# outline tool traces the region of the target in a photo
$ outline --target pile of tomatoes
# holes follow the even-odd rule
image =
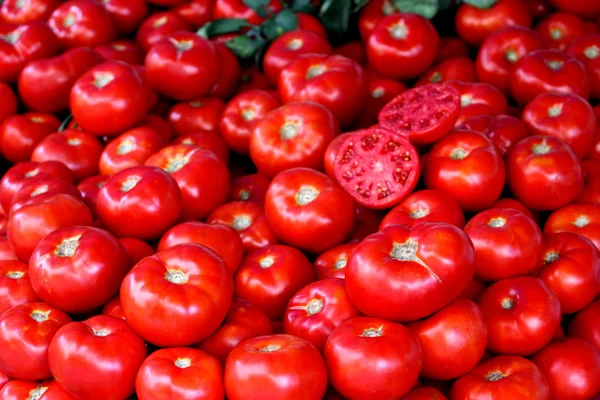
[[[219,400],[425,400],[598,400],[600,396],[600,111],[600,2],[589,0],[466,0],[460,1],[360,0],[4,0],[0,5],[0,146],[3,172],[0,187],[0,400]]]

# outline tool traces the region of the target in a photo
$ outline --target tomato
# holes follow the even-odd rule
[[[398,11],[392,3],[388,0],[374,0],[366,3],[364,7],[361,10],[358,22],[358,26],[361,37],[364,42],[367,42],[369,37],[373,32],[380,21],[386,16],[391,14],[398,13]]]
[[[495,202],[490,208],[498,208],[511,209],[519,211],[535,221],[539,225],[541,221],[540,213],[533,212],[526,207],[519,201],[511,198],[504,197]]]
[[[507,152],[506,157],[507,182],[516,199],[522,202],[526,207],[536,210],[552,210],[570,203],[577,197],[583,187],[583,174],[580,160],[567,144],[561,140],[552,136],[531,136],[520,141]]]
[[[304,12],[297,12],[296,16],[298,20],[298,25],[296,29],[306,31],[314,32],[327,39],[327,33],[326,29],[323,24],[319,19],[308,13]]]
[[[9,210],[9,214],[14,212],[25,205],[33,203],[50,196],[60,193],[67,194],[80,199],[80,194],[76,187],[71,182],[54,178],[40,178],[38,179],[32,180],[24,184],[14,197]]]
[[[225,262],[232,275],[234,275],[243,259],[244,253],[243,244],[240,237],[234,229],[228,226],[220,224],[213,225],[200,222],[193,221],[183,223],[175,226],[167,231],[161,239],[158,245],[158,251],[162,251],[180,244],[187,243],[194,243],[203,245],[209,248],[219,255]]]
[[[152,46],[173,33],[181,31],[190,31],[192,28],[188,21],[176,12],[172,11],[163,11],[154,13],[144,20],[138,29],[135,37],[136,41],[140,46],[145,54],[150,50]]]
[[[134,237],[142,239],[152,239],[157,238],[178,221],[182,210],[182,197],[176,181],[168,174],[156,167],[142,166],[125,169],[113,175],[99,191],[96,202],[98,213],[103,224],[114,234],[119,237]]]
[[[168,122],[164,119],[158,116],[149,114],[144,120],[143,124],[138,127],[147,127],[153,130],[161,135],[167,141],[172,139],[174,135],[173,131]]]
[[[165,146],[166,142],[157,132],[150,128],[143,126],[130,129],[113,140],[104,148],[99,159],[99,169],[101,174],[108,176],[112,175],[127,168],[136,166],[143,165],[149,157],[157,152]]]
[[[14,93],[10,86],[3,82],[0,82],[0,123],[9,116],[17,113],[17,98]]]
[[[446,82],[446,84],[455,88],[460,93],[461,111],[455,125],[460,125],[467,119],[474,116],[484,115],[495,116],[507,113],[508,106],[508,102],[505,96],[497,89],[489,84],[483,83],[462,82],[454,80]]]
[[[203,96],[209,93],[219,77],[220,60],[216,48],[210,41],[190,32],[176,32],[162,39],[153,45],[146,56],[145,64],[147,71],[148,81],[151,87],[160,93],[179,101],[189,101]]]
[[[108,176],[97,175],[85,179],[80,182],[77,187],[79,191],[81,197],[92,213],[92,214],[97,220],[98,214],[96,206],[96,200],[101,187],[105,185],[109,178]]]
[[[583,15],[594,15],[600,13],[600,5],[593,2],[589,2],[580,0],[573,0],[569,1],[565,0],[549,0],[550,4],[558,9],[563,11],[575,13]]]
[[[214,132],[201,130],[199,131],[192,132],[178,136],[172,142],[172,144],[179,144],[192,145],[211,151],[220,159],[227,164],[229,163],[229,148],[224,138],[219,134]]]
[[[116,24],[110,14],[103,5],[95,2],[82,0],[70,0],[59,5],[52,13],[48,21],[48,25],[59,40],[62,47],[68,48],[83,47],[88,47],[92,48],[115,40],[117,36]]]
[[[269,186],[270,180],[258,174],[251,174],[235,178],[232,180],[230,198],[231,201],[245,201],[255,203],[259,205],[263,205],[265,196]]]
[[[457,380],[452,386],[449,398],[453,400],[466,399],[500,399],[523,400],[534,399],[551,400],[551,393],[547,381],[539,368],[532,362],[524,358],[516,356],[498,356],[485,361]]]
[[[245,19],[249,24],[258,25],[265,19],[258,14],[242,0],[217,0],[214,2],[213,19],[226,18],[236,18]],[[280,0],[271,0],[266,2],[267,6],[263,8],[271,15],[274,15],[281,11],[283,7]]]
[[[282,70],[300,55],[312,53],[317,54],[333,54],[333,49],[324,36],[307,30],[295,30],[284,33],[273,41],[269,46],[263,58],[263,68],[268,79],[275,85],[277,84]]]
[[[220,62],[220,75],[211,90],[209,94],[223,98],[228,98],[232,96],[236,90],[241,77],[241,66],[237,57],[224,43],[214,42]]]
[[[18,260],[17,256],[15,255],[13,250],[6,236],[1,236],[0,239],[0,261]],[[0,315],[2,312],[0,307],[0,309]]]
[[[544,234],[548,234],[562,232],[570,232],[577,233],[591,240],[599,250],[600,248],[600,204],[593,204],[571,204],[563,207],[553,212],[548,218],[544,227]]]
[[[246,91],[253,90],[267,90],[273,88],[270,82],[264,74],[259,70],[257,66],[250,66],[243,69],[240,78],[240,84],[236,93],[240,94]]]
[[[479,305],[484,315],[488,331],[488,351],[498,354],[521,355],[529,355],[541,349],[550,341],[560,324],[561,312],[559,299],[540,279],[532,277],[519,277],[502,280],[493,284],[485,290],[479,301]]]
[[[336,278],[344,279],[348,260],[352,251],[357,247],[358,243],[347,243],[339,245],[328,250],[321,254],[314,262],[314,268],[317,274],[317,278],[320,280],[324,280]]]
[[[436,61],[440,61],[444,60],[448,58],[463,57],[469,57],[469,48],[467,44],[462,40],[458,38],[454,37],[441,37],[440,40],[438,50],[436,57]]]
[[[59,44],[56,37],[45,23],[37,21],[24,24],[15,25],[15,24],[0,23],[0,62],[0,82],[12,83],[16,81],[20,72],[29,62],[54,56],[59,50]]]
[[[600,99],[600,34],[591,34],[574,39],[566,51],[570,54],[574,56],[585,65],[589,75],[591,98]]]
[[[67,392],[55,381],[51,381],[47,388],[44,392],[40,398],[40,400],[77,400]]]
[[[335,116],[343,127],[347,127],[357,120],[365,105],[363,99],[367,93],[367,82],[365,74],[361,66],[354,61],[338,55],[316,54],[302,54],[296,58],[280,72],[278,85],[279,93],[284,103],[295,101],[312,101],[327,107]]]
[[[447,400],[447,398],[438,390],[434,388],[430,387],[418,387],[413,389],[407,394],[399,400]]]
[[[251,133],[256,122],[262,120],[270,111],[275,109],[281,105],[280,101],[271,93],[263,90],[249,90],[238,95],[228,102],[223,111],[219,125],[219,131],[233,151],[242,154],[249,154],[249,142]]]
[[[401,224],[411,227],[424,222],[443,222],[463,228],[465,224],[465,217],[459,203],[444,192],[439,190],[422,190],[413,193],[400,202],[400,203],[388,212],[381,222],[379,228],[382,229],[388,226]]]
[[[350,59],[356,62],[362,66],[364,66],[367,64],[366,49],[364,45],[361,41],[352,41],[334,48],[334,54],[340,55]]]
[[[465,56],[458,56],[445,59],[434,65],[426,72],[422,76],[416,83],[415,86],[420,86],[432,83],[440,83],[452,80],[458,80],[466,82],[476,81],[477,79],[474,62],[469,58]]]
[[[380,77],[375,74],[370,74],[368,77],[368,91],[369,95],[366,100],[365,110],[363,112],[359,122],[358,126],[363,127],[369,127],[378,123],[377,118],[380,111],[388,102],[407,89],[405,85],[394,80]]]
[[[536,30],[544,39],[548,47],[563,51],[570,45],[572,41],[586,34],[585,24],[583,20],[574,14],[563,12],[555,12],[546,17],[536,25]]]
[[[372,398],[385,399],[396,399],[404,395],[414,386],[420,373],[422,362],[422,354],[418,340],[411,333],[407,328],[399,324],[380,319],[364,317],[356,317],[348,320],[339,325],[331,334],[327,341],[323,352],[328,371],[330,384],[342,395],[347,398],[360,399]]]
[[[194,0],[180,4],[174,10],[175,12],[189,22],[196,30],[212,19],[212,15],[214,2],[211,0]]]
[[[218,131],[219,123],[225,104],[221,99],[214,97],[206,97],[198,100],[175,104],[169,111],[168,120],[176,135],[180,135],[201,130],[208,131]]]
[[[42,395],[49,387],[52,381],[50,380],[41,382],[31,381],[13,380],[4,385],[0,391],[0,398],[7,400],[35,399]]]
[[[495,31],[508,26],[519,26],[530,27],[532,22],[528,9],[522,0],[499,0],[490,7],[480,8],[474,6],[470,4],[462,4],[459,8],[456,14],[455,23],[458,36],[472,46],[478,46]]]
[[[369,316],[398,321],[409,321],[418,319],[429,315],[446,305],[460,294],[472,278],[475,268],[475,253],[472,245],[466,234],[458,228],[450,224],[425,222],[410,228],[403,225],[395,225],[387,227],[363,240],[350,255],[346,269],[346,287],[352,301],[360,311]]]
[[[47,161],[60,160],[72,171],[77,182],[98,173],[98,162],[103,150],[100,140],[96,136],[81,130],[67,129],[59,133],[55,133],[48,136],[38,143],[33,150],[31,157],[31,161],[36,162],[43,162]],[[81,157],[83,153],[86,157]]]
[[[590,90],[588,77],[584,64],[571,55],[555,50],[534,50],[521,57],[515,64],[510,73],[509,82],[509,90],[513,97],[519,104],[524,105],[540,94],[547,92],[572,93],[588,99]]]
[[[476,261],[475,278],[485,282],[492,282],[514,277],[529,275],[535,270],[542,255],[542,232],[536,223],[528,216],[517,210],[497,208],[484,211],[476,215],[469,221],[464,230],[474,244]]]
[[[13,163],[24,162],[29,161],[34,148],[46,137],[50,134],[57,131],[61,124],[60,120],[53,115],[43,113],[31,112],[6,117],[0,126],[0,143],[2,150],[2,155],[8,160]]]
[[[102,310],[102,315],[108,315],[116,317],[125,320],[125,316],[123,314],[122,308],[119,295],[118,295],[105,304]]]
[[[113,20],[118,32],[122,34],[128,34],[134,32],[139,26],[149,12],[147,3],[143,0],[103,0],[98,2],[108,11]]]
[[[498,115],[494,116],[486,115],[479,115],[468,118],[461,124],[457,126],[457,130],[472,130],[483,134],[490,139],[500,154],[504,156],[509,148],[514,144],[529,136],[529,132],[525,124],[518,119],[508,115]]]
[[[541,269],[538,276],[557,296],[561,304],[561,312],[566,315],[579,311],[592,302],[598,293],[600,285],[600,254],[592,242],[583,236],[568,232],[549,234],[544,239],[544,244],[542,256],[538,264]]]
[[[72,322],[65,325],[57,332],[49,346],[48,355],[51,371],[57,382],[70,394],[78,398],[93,398],[97,396],[103,399],[110,400],[124,399],[133,394],[136,374],[147,354],[146,346],[142,339],[130,328],[124,320],[111,316],[99,315],[81,322]],[[84,375],[81,371],[87,371]]]
[[[449,133],[454,125],[460,113],[460,93],[452,87],[444,84],[431,84],[409,90],[402,93],[382,108],[378,118],[381,127],[400,133],[408,133],[408,137],[413,144],[427,144],[435,142]]]
[[[143,241],[139,239],[135,238],[120,238],[119,241],[123,247],[126,253],[129,262],[128,263],[129,268],[133,267],[136,264],[142,259],[148,256],[154,255],[155,253],[154,249],[150,245]]]
[[[34,21],[46,21],[49,17],[54,9],[60,4],[60,0],[29,0],[25,2],[17,0],[5,0],[0,6],[0,20],[11,23],[18,24],[22,24]]]
[[[24,304],[39,301],[39,298],[33,289],[30,281],[28,264],[17,260],[8,260],[3,258],[0,262],[0,315],[12,308]]]
[[[576,399],[592,399],[600,393],[600,351],[585,340],[577,338],[569,338],[563,341],[553,342],[533,356],[532,360],[546,376],[552,393],[552,398],[557,400]]]
[[[120,294],[123,311],[127,321],[138,334],[151,343],[162,347],[191,345],[200,342],[214,332],[225,318],[230,305],[233,292],[233,282],[227,264],[213,251],[207,247],[196,244],[182,244],[164,250],[142,260],[130,271],[123,281]],[[146,313],[152,313],[152,319],[148,319]]]
[[[569,327],[568,334],[569,337],[578,337],[584,339],[597,348],[595,349],[600,349],[600,300],[596,300],[588,305],[576,314]]]
[[[52,339],[60,327],[71,321],[70,317],[62,311],[43,303],[29,303],[17,306],[4,313],[0,317],[0,368],[9,376],[16,379],[31,380],[47,379],[52,377],[48,363],[48,347]]]
[[[144,54],[142,50],[136,42],[128,40],[120,40],[95,47],[95,51],[102,55],[106,60],[121,61],[133,65],[144,65]]]
[[[444,191],[457,200],[465,212],[477,212],[488,208],[500,197],[505,181],[505,170],[502,158],[490,140],[485,136],[474,131],[456,131],[445,137],[434,145],[428,155],[423,168],[425,186],[430,189],[438,189]]]
[[[7,384],[10,380],[1,370],[0,373],[0,389]]]

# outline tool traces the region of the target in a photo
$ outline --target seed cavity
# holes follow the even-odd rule
[[[121,141],[118,146],[116,152],[119,155],[124,155],[129,153],[133,151],[135,147],[133,141],[129,139],[128,139]]]
[[[179,368],[183,369],[187,368],[191,366],[191,360],[188,358],[178,358],[174,363],[175,366]]]
[[[393,25],[389,28],[389,30],[391,37],[397,40],[405,40],[407,37],[408,33],[408,29],[403,20],[402,20],[397,23]]]
[[[302,186],[295,196],[295,200],[298,205],[304,206],[312,202],[317,199],[319,193],[314,187]]]
[[[346,258],[339,258],[335,261],[334,268],[336,270],[340,270],[346,267],[347,265],[348,259]]]
[[[499,381],[503,379],[504,379],[505,375],[501,372],[499,371],[495,371],[493,372],[489,372],[486,376],[486,381],[491,382]]]
[[[234,218],[231,225],[236,231],[242,231],[248,228],[252,225],[252,220],[249,216],[241,215],[243,216],[238,216],[234,217]]]
[[[42,396],[47,390],[49,386],[42,386],[41,384],[36,388],[34,389],[29,392],[29,396],[27,400],[39,400]]]
[[[99,329],[91,328],[93,334],[98,337],[105,337],[111,334],[110,330],[106,329]]]
[[[115,77],[112,73],[104,72],[95,72],[94,75],[94,79],[93,83],[95,87],[99,89],[103,88],[113,81]]]
[[[184,272],[180,270],[172,269],[168,269],[165,275],[165,279],[170,282],[176,284],[180,285],[185,284],[188,280],[188,275]]]
[[[45,311],[35,310],[30,315],[31,318],[37,322],[43,322],[49,319],[50,310]]]
[[[260,259],[259,264],[261,267],[261,268],[265,269],[269,268],[274,265],[274,263],[275,261],[273,257],[269,256]]]
[[[501,302],[501,307],[506,310],[509,310],[513,308],[515,303],[514,299],[510,298],[504,298]]]
[[[21,279],[24,275],[25,273],[21,271],[9,271],[5,276],[10,279]]]
[[[246,121],[250,121],[255,119],[256,117],[256,112],[254,109],[250,108],[245,108],[247,109],[242,110],[241,114],[242,118]]]
[[[584,55],[589,59],[595,59],[599,57],[600,55],[600,47],[594,45],[584,49]]]
[[[578,227],[578,228],[582,228],[588,225],[590,222],[589,218],[586,216],[578,216],[574,222],[574,225]]]
[[[300,131],[301,126],[299,122],[295,121],[290,121],[283,124],[280,129],[280,136],[282,140],[288,140],[293,138],[297,136]]]
[[[544,264],[548,264],[552,263],[560,258],[560,254],[557,252],[550,252],[544,255]]]
[[[308,304],[306,308],[306,311],[309,316],[311,316],[320,312],[321,312],[324,306],[323,301],[319,299],[312,299]]]
[[[310,80],[324,73],[325,71],[325,67],[319,64],[320,65],[314,65],[308,68],[306,76],[306,79]]]
[[[59,257],[71,257],[74,255],[77,248],[79,244],[79,240],[82,235],[78,235],[70,238],[65,239],[55,248],[54,254]]]
[[[77,16],[73,13],[69,13],[63,20],[63,27],[68,28],[72,27],[77,21]]]
[[[280,349],[280,346],[274,345],[268,345],[259,349],[260,352],[274,352]]]
[[[450,154],[450,158],[454,160],[462,160],[467,157],[468,153],[468,151],[462,148],[455,148],[457,149],[453,149]]]
[[[303,41],[297,38],[294,38],[286,44],[286,48],[294,51],[300,49],[303,45]]]
[[[499,217],[497,218],[493,218],[488,222],[488,226],[492,227],[493,228],[504,227],[506,224],[506,219]]]
[[[409,213],[410,218],[417,219],[422,218],[428,215],[429,214],[429,210],[428,210],[420,208],[419,209],[413,210],[412,209]]]
[[[548,116],[551,117],[556,117],[562,114],[563,105],[561,104],[556,104],[554,105],[548,109]]]
[[[247,190],[241,190],[239,193],[239,199],[243,201],[247,201],[249,199],[251,195],[251,191]]]
[[[390,257],[395,260],[401,261],[405,261],[414,262],[422,266],[438,283],[442,284],[443,282],[439,276],[423,261],[419,258],[417,254],[418,248],[418,243],[410,239],[404,243],[400,243],[394,242],[393,247],[390,253]]]
[[[360,336],[363,337],[379,337],[383,336],[383,328],[381,327],[377,328],[369,328],[364,330]]]

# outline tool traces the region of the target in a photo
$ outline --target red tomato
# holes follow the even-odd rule
[[[112,18],[116,26],[118,32],[122,34],[128,34],[134,32],[139,26],[149,12],[148,5],[145,0],[103,0],[98,1],[108,12]]]
[[[467,119],[474,116],[484,115],[495,116],[507,113],[508,107],[508,102],[505,96],[496,88],[488,84],[484,83],[464,82],[454,80],[446,82],[446,84],[455,88],[460,94],[460,99],[461,105],[460,114],[454,125],[460,125]]]
[[[95,51],[102,55],[106,60],[121,61],[133,65],[144,65],[144,54],[141,48],[136,42],[128,40],[120,40],[95,47]]]
[[[524,358],[516,356],[499,356],[490,359],[480,364],[455,382],[452,386],[449,398],[453,400],[466,399],[499,399],[526,400],[530,399],[551,400],[551,393],[547,381],[539,368],[532,362]]]
[[[60,4],[60,0],[29,0],[24,3],[18,0],[4,0],[0,6],[0,20],[11,23],[18,24],[22,24],[34,21],[46,21],[49,17],[54,9]]]
[[[591,34],[575,39],[566,50],[570,54],[574,56],[585,65],[589,75],[591,98],[600,99],[600,34]]]
[[[447,400],[447,398],[438,390],[434,388],[430,387],[418,387],[420,388],[415,388],[399,400]]]
[[[138,29],[135,37],[136,41],[140,46],[145,54],[157,43],[173,33],[181,31],[188,31],[192,30],[190,23],[176,12],[172,11],[164,11],[154,13],[144,20]]]
[[[213,225],[200,222],[193,221],[179,224],[168,230],[162,237],[158,245],[158,251],[162,251],[180,244],[189,243],[193,243],[203,245],[211,249],[224,260],[231,274],[234,275],[243,259],[244,253],[243,244],[240,237],[234,229],[228,226],[220,224]]]
[[[31,381],[13,380],[4,385],[0,391],[0,397],[4,400],[16,400],[41,398],[41,397],[49,387],[52,381],[48,380],[41,382]]]
[[[334,54],[340,55],[350,59],[354,61],[363,66],[367,63],[366,49],[363,43],[359,41],[352,41],[338,47],[334,48]]]
[[[323,280],[335,278],[344,279],[348,260],[352,251],[357,247],[358,243],[346,243],[332,248],[321,254],[314,262],[314,268],[317,274],[318,280]]]
[[[231,307],[222,325],[215,333],[204,340],[197,348],[201,349],[216,358],[224,365],[231,350],[244,340],[258,336],[272,335],[272,325],[267,315],[259,308],[244,300],[238,299],[232,301]]]
[[[600,349],[600,300],[596,300],[577,313],[570,324],[568,332],[569,337],[578,337],[584,339],[596,347],[596,349]]]
[[[405,85],[394,80],[380,77],[375,74],[371,74],[368,78],[368,91],[369,95],[366,100],[365,110],[363,112],[359,122],[357,126],[364,127],[369,127],[377,123],[378,115],[380,111],[388,102],[407,89]]]
[[[402,225],[390,226],[368,237],[359,244],[350,255],[346,271],[346,288],[351,299],[360,311],[369,316],[398,321],[409,321],[418,319],[429,315],[446,305],[460,294],[472,278],[475,268],[475,255],[473,247],[467,235],[457,227],[444,223],[436,223],[424,222],[412,228]]]
[[[175,104],[169,111],[168,120],[176,135],[180,135],[197,131],[212,131],[216,132],[219,128],[219,123],[225,104],[221,99],[214,97],[207,97],[197,100]]]
[[[40,400],[77,400],[67,392],[55,381],[51,381],[51,382],[40,398]]]
[[[33,288],[43,301],[66,312],[73,313],[84,313],[101,306],[118,293],[122,281],[129,269],[127,254],[122,246],[114,236],[103,230],[90,227],[68,227],[54,231],[39,242],[30,258],[30,277]]]
[[[547,92],[572,93],[588,99],[590,92],[589,81],[584,64],[571,55],[555,50],[548,50],[534,50],[521,57],[515,64],[510,73],[509,82],[510,93],[519,104],[524,105],[540,94]]]
[[[266,76],[255,66],[250,66],[243,69],[240,78],[240,84],[237,93],[241,94],[246,91],[253,90],[263,90],[272,89],[272,86]]]
[[[594,2],[589,2],[582,0],[549,0],[550,4],[555,7],[562,11],[571,12],[583,15],[594,15],[600,13],[600,6]]]
[[[219,125],[219,129],[231,149],[237,153],[248,154],[249,150],[249,142],[251,133],[256,122],[265,117],[270,111],[275,109],[281,105],[279,101],[274,95],[269,92],[261,90],[251,90],[238,95],[229,102],[223,111]]]
[[[569,146],[560,139],[550,136],[531,136],[520,141],[507,152],[506,157],[507,182],[514,196],[527,207],[536,210],[552,210],[570,203],[576,198],[583,188],[583,173],[580,160]]]
[[[527,356],[543,348],[552,338],[560,323],[561,313],[559,298],[540,279],[532,277],[518,277],[503,280],[493,284],[485,290],[479,301],[479,305],[484,315],[488,331],[488,339],[487,348],[491,353]]]
[[[227,264],[213,251],[207,247],[196,244],[182,244],[159,252],[140,261],[124,279],[120,294],[123,311],[128,323],[147,341],[161,347],[184,346],[198,343],[214,332],[224,320],[231,302],[233,291],[233,282]],[[148,319],[146,313],[151,312],[152,318]]]
[[[328,339],[323,352],[328,372],[330,384],[342,395],[347,398],[360,399],[372,398],[385,399],[396,399],[404,395],[415,385],[421,369],[422,361],[422,354],[418,340],[411,333],[407,328],[402,325],[380,319],[364,317],[357,317],[344,322],[333,331]]]
[[[190,32],[176,32],[162,39],[153,45],[146,56],[145,64],[147,71],[148,81],[151,87],[160,93],[179,101],[187,101],[199,98],[209,93],[219,77],[220,69],[220,60],[216,48],[210,41]]]
[[[459,202],[464,212],[476,212],[489,208],[499,197],[505,184],[505,170],[502,158],[490,140],[485,136],[474,131],[458,131],[452,133],[436,143],[427,156],[424,167],[424,180],[426,188],[443,190]]]
[[[201,130],[199,131],[192,132],[178,136],[173,140],[171,144],[179,144],[192,145],[211,151],[220,159],[227,164],[229,163],[229,148],[224,138],[219,134],[215,132]]]
[[[62,311],[43,303],[29,303],[14,307],[0,316],[0,367],[4,373],[13,378],[31,381],[52,378],[48,362],[48,347],[52,339],[60,327],[71,321],[70,317]]]
[[[539,213],[533,212],[526,207],[520,202],[512,198],[501,198],[493,204],[490,208],[498,208],[511,209],[516,210],[521,212],[535,221],[539,226],[541,219]]]
[[[177,222],[181,214],[182,208],[182,197],[176,181],[168,174],[157,167],[141,166],[126,169],[113,175],[99,191],[96,202],[98,213],[103,224],[114,234],[119,237],[134,237],[142,239],[153,239],[158,237]]]
[[[528,216],[517,210],[497,208],[484,211],[476,215],[469,221],[464,230],[471,240],[475,249],[476,264],[475,273],[475,278],[485,282],[492,282],[504,279],[531,274],[536,268],[542,255],[542,248],[543,244],[542,233],[538,225]]]
[[[212,88],[209,94],[223,98],[228,98],[232,96],[236,90],[241,77],[241,66],[237,57],[224,43],[214,42],[220,61],[220,73],[219,77]]]
[[[306,31],[314,32],[325,38],[327,37],[327,33],[326,29],[319,19],[305,12],[297,12],[296,16],[298,20],[298,25],[296,29]]]
[[[265,19],[258,14],[242,0],[217,0],[214,2],[213,19],[228,18],[236,18],[245,19],[249,24],[258,25]],[[267,7],[264,7],[270,15],[274,15],[281,11],[283,7],[280,0],[271,0],[267,2]]]
[[[307,341],[291,335],[271,335],[247,339],[232,350],[226,362],[224,379],[226,395],[229,400],[243,400],[251,398],[256,395],[257,388],[260,388],[260,400],[292,399],[297,400],[322,399],[327,387],[327,372],[324,361],[317,349]]]
[[[458,80],[466,82],[473,82],[477,80],[474,62],[469,58],[465,56],[458,56],[445,59],[434,65],[416,82],[415,86],[420,86],[432,83],[440,83],[452,80]]]
[[[248,254],[242,263],[235,278],[235,295],[257,306],[273,320],[280,320],[283,316],[288,302],[297,291],[315,280],[315,273],[310,262],[305,255],[295,248],[283,245],[273,245],[254,250]]]
[[[570,45],[572,41],[586,34],[585,24],[583,20],[574,14],[563,12],[555,12],[546,17],[538,23],[535,29],[544,39],[548,47],[563,51]]]
[[[369,37],[375,29],[378,24],[385,16],[399,12],[390,0],[374,0],[366,3],[361,10],[358,22],[358,26],[362,40],[367,43]]]
[[[172,139],[174,135],[169,123],[164,119],[158,116],[149,114],[146,117],[143,124],[138,127],[147,127],[153,130],[161,135],[167,141]]]
[[[24,184],[14,197],[9,210],[9,214],[14,212],[24,206],[38,201],[41,199],[60,193],[67,194],[79,198],[80,194],[76,187],[71,182],[54,178],[40,178],[38,179],[32,180]]]
[[[173,10],[192,25],[196,29],[201,27],[212,19],[212,16],[214,1],[210,0],[191,0],[191,1],[183,3],[178,6]]]
[[[560,232],[571,232],[580,234],[591,240],[600,251],[600,204],[570,204],[559,209],[553,212],[547,220],[544,229],[544,234],[548,234]]]
[[[569,338],[563,341],[557,341],[550,344],[533,356],[532,360],[542,371],[548,381],[552,395],[552,399],[560,400],[591,399],[600,394],[600,350],[596,348],[586,341],[578,338]]]
[[[231,188],[230,201],[245,201],[255,203],[262,206],[264,203],[264,199],[270,183],[270,180],[258,174],[251,174],[232,179]]]
[[[329,177],[335,179],[335,160],[338,152],[341,146],[347,138],[353,134],[353,132],[348,132],[337,135],[332,141],[330,141],[325,151],[323,162],[324,164],[324,170]]]
[[[71,322],[59,329],[51,343],[48,352],[50,369],[57,382],[70,394],[78,398],[100,398],[108,400],[124,399],[134,393],[136,373],[147,355],[147,349],[145,343],[127,324],[124,320],[111,316],[99,315],[81,322]],[[80,373],[84,370],[88,371],[89,375]]]
[[[103,5],[92,1],[80,0],[70,0],[59,5],[52,13],[48,21],[48,25],[60,42],[63,48],[88,47],[92,48],[115,40],[117,36],[117,31],[115,22],[109,13]]]
[[[485,290],[488,287],[483,283],[475,279],[472,279],[467,286],[461,293],[458,297],[468,299],[473,301],[478,302],[482,294]]]
[[[508,115],[498,115],[494,116],[486,115],[479,115],[468,118],[455,129],[460,130],[472,130],[483,134],[489,138],[502,156],[505,155],[509,147],[530,135],[527,128],[523,122],[516,118]]]
[[[39,298],[33,289],[30,281],[28,264],[17,260],[8,260],[3,258],[0,262],[0,315],[12,308],[22,304],[39,301]]]
[[[3,156],[12,163],[25,162],[30,160],[34,148],[46,137],[50,134],[57,131],[61,124],[60,120],[51,114],[32,112],[15,115],[6,117],[0,126],[0,144]]]
[[[426,19],[418,14],[408,13],[394,13],[385,17],[379,21],[367,40],[367,55],[369,63],[382,75],[395,79],[401,80],[414,78],[425,72],[434,63],[439,43],[439,36],[433,25]]]
[[[17,98],[14,93],[10,86],[3,82],[0,82],[0,123],[9,116],[17,113]]]
[[[359,205],[356,209],[356,218],[354,227],[351,233],[347,238],[347,242],[359,242],[368,236],[378,231],[381,222],[384,216],[379,212]]]
[[[17,260],[18,260],[6,236],[1,236],[0,239],[0,261]],[[2,312],[0,308],[0,310],[0,315]]]
[[[10,380],[1,370],[0,373],[0,389],[6,385]]]
[[[195,349],[179,347],[159,350],[150,355],[141,365],[136,380],[136,395],[142,400],[158,400],[168,398],[183,398],[191,400],[212,399],[224,398],[223,373],[223,368],[216,359],[202,351]]]
[[[448,58],[461,57],[469,57],[469,48],[467,44],[462,40],[458,38],[454,37],[441,37],[439,43],[438,52],[436,56],[436,61],[441,61]]]
[[[135,238],[120,238],[119,241],[123,247],[126,253],[129,262],[128,264],[129,268],[133,267],[136,264],[142,259],[148,256],[154,255],[155,253],[154,249],[149,245],[145,242],[139,239]]]
[[[97,220],[98,214],[96,206],[96,200],[101,187],[105,185],[109,178],[108,176],[97,175],[85,179],[80,182],[77,187],[79,191],[81,197],[92,213],[92,214]]]
[[[125,320],[125,317],[123,313],[119,295],[118,295],[105,304],[102,310],[102,315],[108,315],[116,317]]]

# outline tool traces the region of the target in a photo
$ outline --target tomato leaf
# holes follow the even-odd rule
[[[245,19],[237,18],[229,18],[225,19],[218,19],[207,23],[202,26],[197,32],[198,35],[206,38],[210,38],[216,36],[224,34],[232,33],[241,31],[242,28],[252,26]]]
[[[369,0],[354,0],[354,7],[352,11],[355,12],[359,11],[361,9],[367,4],[369,3]]]
[[[413,13],[418,14],[428,19],[432,18],[437,14],[439,7],[438,0],[391,0],[396,9],[402,12]]]
[[[438,6],[439,10],[445,10],[449,8],[453,4],[453,0],[438,0]]]
[[[265,18],[267,16],[268,12],[268,6],[270,2],[270,0],[242,0],[243,3],[247,6],[254,10],[261,18]]]
[[[248,59],[254,57],[259,50],[266,45],[266,40],[259,35],[257,35],[253,30],[244,35],[240,35],[226,41],[226,45],[241,59]]]
[[[293,0],[291,1],[290,2],[290,9],[295,10],[293,11],[311,13],[314,11],[315,7],[312,5],[311,0]]]
[[[350,15],[352,4],[352,0],[325,0],[323,3],[319,12],[319,17],[327,30],[339,36],[343,36],[348,31]]]
[[[471,5],[477,8],[483,9],[487,9],[492,7],[499,0],[462,0],[463,3]]]
[[[291,31],[297,28],[298,24],[298,20],[295,11],[288,9],[282,11],[273,18],[265,21],[261,26],[261,31],[267,40],[271,41],[275,39],[282,34],[286,32]]]

